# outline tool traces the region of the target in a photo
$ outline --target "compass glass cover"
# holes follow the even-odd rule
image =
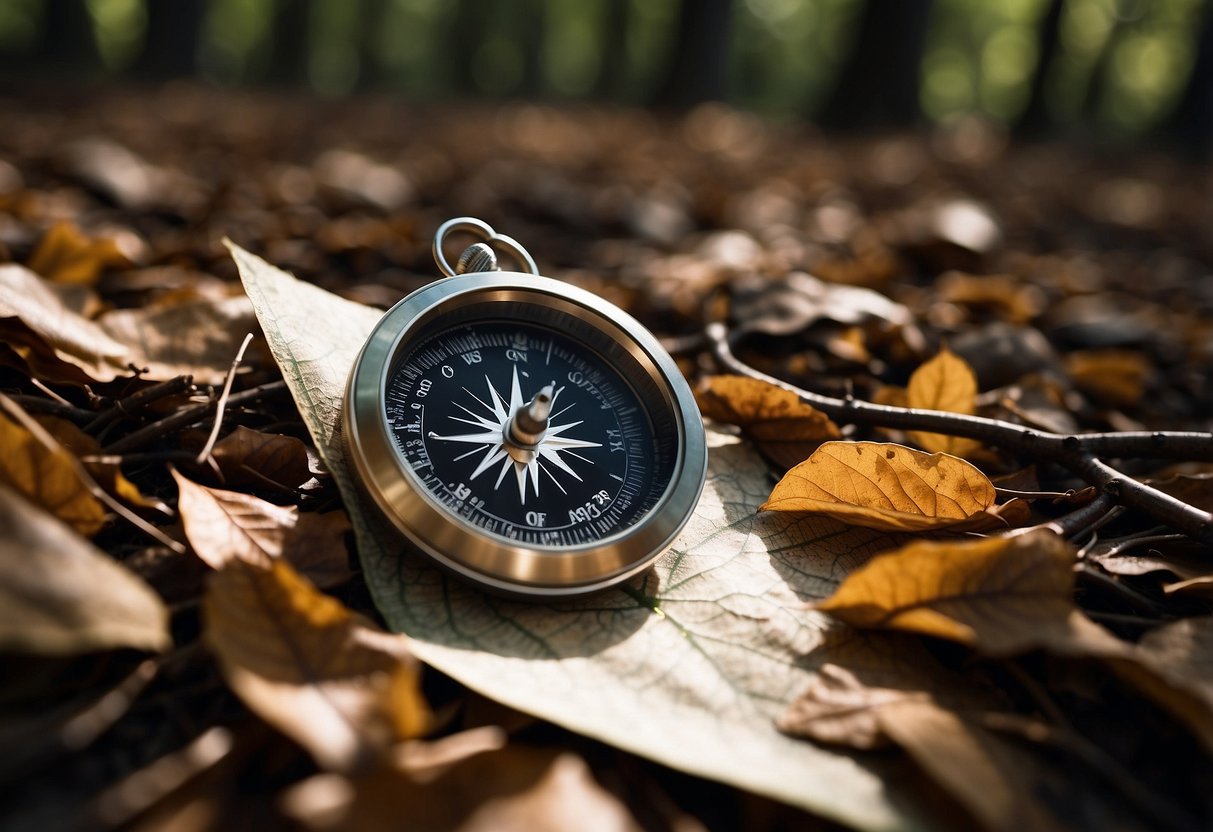
[[[511,316],[507,319],[470,320],[431,331],[400,351],[388,375],[384,393],[387,423],[403,462],[422,490],[451,512],[490,535],[537,547],[568,547],[595,543],[627,529],[657,505],[670,483],[677,461],[679,427],[667,398],[627,350],[592,328],[548,325]],[[531,454],[511,454],[506,437],[511,418],[549,384],[553,392],[546,429]]]

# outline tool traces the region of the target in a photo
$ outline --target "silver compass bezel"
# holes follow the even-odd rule
[[[707,454],[703,423],[690,388],[673,360],[649,331],[625,311],[583,289],[552,279],[523,273],[495,271],[458,275],[440,279],[412,293],[389,310],[377,324],[355,362],[348,383],[343,418],[346,449],[366,493],[394,526],[438,564],[490,591],[526,598],[556,598],[587,594],[612,586],[645,569],[668,548],[694,512],[706,478]],[[641,519],[615,534],[578,546],[521,545],[482,530],[450,510],[426,489],[399,452],[387,421],[386,384],[397,359],[445,317],[472,305],[530,304],[567,314],[602,334],[624,349],[661,392],[678,429],[677,451],[670,482],[655,506]]]

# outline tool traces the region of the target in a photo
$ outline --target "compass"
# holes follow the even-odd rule
[[[707,454],[702,420],[683,375],[652,334],[623,310],[580,288],[541,275],[523,246],[475,218],[457,218],[442,224],[434,237],[434,256],[444,277],[416,291],[388,311],[372,331],[351,372],[343,415],[348,453],[363,487],[381,511],[425,557],[485,589],[518,597],[551,598],[595,593],[642,571],[664,552],[692,514],[704,484]],[[478,237],[452,268],[443,251],[448,236],[461,232]],[[496,249],[512,255],[527,272],[500,271]]]

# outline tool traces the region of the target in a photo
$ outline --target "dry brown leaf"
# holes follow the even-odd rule
[[[1009,538],[933,542],[919,541],[879,556],[849,575],[830,598],[818,604],[816,608],[854,626],[918,632],[970,645],[985,655],[1006,656],[1042,648],[1065,655],[1118,655],[1124,652],[1122,643],[1080,614],[1073,601],[1075,551],[1066,541],[1050,531],[1040,530]]]
[[[993,510],[996,490],[985,475],[967,461],[943,454],[929,455],[897,444],[866,442],[829,442],[821,445],[809,458],[789,471],[774,489],[760,510],[827,514],[854,525],[893,531],[990,528],[1007,525]]]
[[[400,829],[404,817],[408,828],[420,832],[490,832],[494,830],[525,830],[529,832],[637,832],[642,828],[620,800],[597,783],[587,763],[576,754],[558,749],[537,749],[516,745],[466,758],[435,779],[421,782],[389,768],[353,782],[328,775],[314,777],[289,790],[282,803],[286,814],[313,832],[353,829],[374,832]]]
[[[911,375],[906,391],[908,407],[968,415],[976,413],[977,382],[973,371],[963,359],[944,348],[933,358],[922,365]],[[982,447],[981,443],[968,438],[916,431],[910,431],[909,436],[927,452],[940,452],[963,457],[969,456]]]
[[[1153,671],[1160,681],[1173,690],[1167,691],[1156,685],[1144,685],[1145,690],[1192,728],[1208,748],[1213,749],[1213,617],[1195,617],[1174,622],[1149,633],[1138,643],[1137,660]],[[1129,676],[1140,684],[1142,679]]]
[[[1068,354],[1065,360],[1065,368],[1076,385],[1082,390],[1115,406],[1130,406],[1140,401],[1151,370],[1151,365],[1143,354],[1134,351],[1114,349],[1076,351]]]
[[[982,828],[1004,832],[1066,830],[1075,828],[1071,821],[1057,816],[1058,807],[1064,805],[1057,798],[1066,788],[1056,778],[1065,774],[1056,766],[1042,766],[1042,758],[1022,744],[984,729],[963,717],[928,700],[903,700],[882,709],[879,717],[880,725],[892,740],[904,749],[928,774],[966,808],[979,822]]]
[[[89,237],[70,222],[60,221],[48,230],[33,252],[27,264],[29,269],[46,279],[57,283],[74,284],[94,284],[102,270],[109,266],[128,265],[129,261],[116,240],[106,237]]]
[[[344,535],[351,527],[345,511],[334,511],[321,514],[300,512],[294,507],[278,506],[251,495],[201,486],[173,471],[179,490],[178,508],[186,535],[194,552],[211,567],[220,570],[235,559],[264,569],[277,559],[284,559],[320,587],[338,586],[350,577]]]
[[[96,322],[109,338],[126,346],[127,359],[148,370],[146,378],[162,381],[180,375],[192,375],[197,383],[221,385],[246,334],[260,330],[247,297],[237,296],[219,300],[190,298],[184,301],[110,311],[99,318]],[[244,359],[246,364],[253,363],[255,357],[251,354]]]
[[[709,377],[695,395],[704,417],[739,426],[744,435],[775,463],[786,469],[804,461],[822,442],[841,438],[841,434],[837,426],[824,414],[799,400],[795,394],[767,382],[734,375],[721,375]]]
[[[111,458],[99,458],[83,462],[84,467],[97,483],[109,493],[121,499],[129,505],[167,511],[160,501],[145,497],[134,483],[125,477],[118,463]],[[101,456],[103,450],[97,439],[67,420],[52,416],[41,415],[33,418],[61,445],[77,457]]]
[[[96,534],[106,522],[106,511],[81,474],[81,465],[72,453],[57,442],[46,430],[7,399],[3,399],[3,409],[0,413],[0,447],[5,451],[0,456],[0,481],[29,500],[70,525],[79,533],[87,537]]]
[[[1197,473],[1179,473],[1162,479],[1150,480],[1150,484],[1170,495],[1204,511],[1213,512],[1213,472],[1199,472]]]
[[[249,487],[255,489],[269,486],[281,491],[291,491],[311,478],[307,445],[295,437],[277,434],[269,434],[239,426],[215,445],[212,452],[227,485]]]
[[[880,716],[884,708],[904,701],[929,701],[956,711],[982,711],[1001,710],[1004,705],[989,687],[945,667],[928,652],[919,638],[891,633],[868,634],[844,631],[835,634],[827,644],[811,653],[810,660],[824,656],[826,661],[803,693],[791,704],[778,721],[779,730],[819,742],[865,750],[887,746],[892,742],[883,729]]]
[[[11,264],[0,266],[0,318],[18,319],[19,325],[4,321],[3,336],[42,378],[75,382],[93,380],[105,383],[128,373],[128,347],[109,336],[100,326],[71,309],[55,291],[36,274],[25,267]]]
[[[157,651],[169,648],[168,611],[159,598],[142,580],[16,492],[0,484],[0,578],[0,649],[54,655],[74,654],[123,647]]]
[[[255,713],[307,749],[322,768],[347,773],[365,770],[379,761],[396,742],[423,734],[432,719],[419,687],[420,664],[410,654],[407,637],[381,632],[331,597],[322,594],[281,559],[274,559],[265,568],[234,558],[213,575],[204,600],[205,642],[216,656],[229,685]]]

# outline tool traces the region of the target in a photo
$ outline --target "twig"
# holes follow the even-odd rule
[[[1079,576],[1116,595],[1137,611],[1159,615],[1162,611],[1158,604],[1148,597],[1140,593],[1088,562],[1080,562],[1074,567]]]
[[[1119,514],[1118,507],[1114,496],[1106,493],[1102,493],[1086,505],[1037,527],[1051,530],[1063,538],[1071,538],[1097,530]]]
[[[28,412],[42,413],[61,417],[76,423],[81,423],[91,419],[97,414],[93,411],[77,407],[69,403],[65,404],[57,399],[44,398],[39,396],[19,394],[7,394],[9,399],[19,405]]]
[[[1153,518],[1203,543],[1213,545],[1213,514],[1187,504],[1159,490],[1130,478],[1103,462],[1085,445],[1085,436],[1058,434],[990,418],[928,410],[875,404],[852,398],[840,399],[811,392],[756,370],[738,359],[732,352],[727,331],[723,324],[716,322],[706,326],[705,333],[713,347],[713,354],[720,365],[732,372],[772,384],[797,395],[800,400],[838,421],[944,434],[975,439],[987,445],[1032,458],[1055,461],[1106,493],[1112,494],[1120,504],[1141,510]],[[1172,437],[1187,453],[1195,436],[1203,436],[1206,443],[1213,447],[1213,434],[1169,434],[1163,432],[1154,434],[1154,455],[1172,447],[1167,444]],[[1115,434],[1093,434],[1097,439],[1096,446],[1106,453]]]
[[[108,454],[121,454],[139,447],[144,443],[205,419],[213,412],[217,402],[213,400],[206,403],[182,410],[133,432],[105,447],[104,451]],[[238,404],[286,391],[286,381],[279,379],[230,395],[227,402],[228,406]]]
[[[233,361],[225,378],[223,389],[216,403],[213,427],[206,442],[196,458],[196,464],[201,465],[208,458],[218,438],[222,423],[225,408],[231,393],[231,389],[237,369],[249,344],[254,337],[252,333],[247,333]]]
[[[190,392],[193,386],[193,377],[189,375],[180,375],[168,380],[155,384],[116,401],[84,427],[87,432],[95,433],[123,416],[130,416],[153,402],[183,393]]]

